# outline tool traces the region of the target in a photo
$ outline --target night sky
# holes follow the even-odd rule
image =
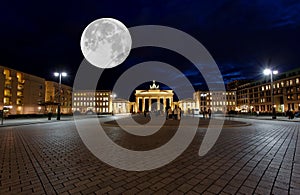
[[[161,0],[125,1],[68,1],[15,1],[2,1],[0,8],[0,65],[9,67],[52,80],[57,80],[52,74],[56,71],[65,71],[69,73],[69,77],[62,82],[72,86],[76,72],[83,58],[80,48],[80,37],[85,27],[91,22],[100,18],[115,18],[129,27],[141,25],[163,25],[179,29],[191,35],[204,45],[218,64],[224,79],[225,83],[239,79],[261,79],[263,69],[268,66],[275,68],[282,72],[294,69],[299,67],[300,45],[300,2],[287,0],[249,1],[216,0],[212,1],[189,1],[179,0],[165,1]],[[195,89],[201,89],[205,84],[201,79],[201,75],[193,68],[189,61],[174,52],[165,49],[145,47],[133,50],[125,62],[119,66],[106,71],[99,88],[107,89],[112,87],[114,80],[128,68],[138,63],[150,60],[162,61],[179,68],[189,79],[194,85]]]

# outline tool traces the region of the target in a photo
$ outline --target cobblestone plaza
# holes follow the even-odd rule
[[[236,118],[226,122],[218,141],[209,153],[202,157],[198,157],[198,150],[206,130],[207,120],[202,120],[193,141],[185,152],[172,162],[160,168],[151,171],[133,172],[120,170],[105,164],[91,154],[80,139],[73,120],[56,122],[2,127],[0,129],[0,194],[237,194],[300,194],[300,161],[299,122],[244,119]],[[116,126],[109,124],[105,129],[108,136],[115,142],[124,147],[140,150],[145,150],[167,142],[176,129],[170,125],[156,133],[141,140],[134,136],[127,135]],[[113,119],[109,118],[99,119],[103,122]],[[140,117],[136,120],[145,120]]]

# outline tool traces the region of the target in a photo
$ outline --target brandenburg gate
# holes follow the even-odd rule
[[[164,111],[166,107],[170,107],[169,106],[173,109],[174,106],[173,101],[173,94],[174,96],[173,90],[160,90],[158,85],[155,84],[154,80],[152,85],[150,85],[150,90],[136,90],[135,95],[136,99],[135,106],[135,110],[138,111],[142,112],[146,110],[147,111],[156,111],[160,110]]]

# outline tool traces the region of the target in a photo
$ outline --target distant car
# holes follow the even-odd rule
[[[295,117],[300,117],[300,112],[296,112],[294,116]]]
[[[86,113],[86,115],[91,115],[95,114],[92,110],[88,110]]]

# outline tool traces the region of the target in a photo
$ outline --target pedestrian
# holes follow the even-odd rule
[[[179,106],[177,109],[177,119],[180,120],[181,120],[181,108]]]
[[[145,109],[144,111],[144,117],[148,116],[147,115],[147,111]]]
[[[291,119],[291,111],[288,109],[286,113],[286,116],[289,118],[287,119]]]
[[[52,112],[50,110],[48,113],[48,120],[51,120],[52,114]]]
[[[295,114],[295,111],[293,110],[294,111],[290,111],[291,119],[293,119]]]
[[[168,111],[168,115],[169,119],[173,119],[172,118],[173,113],[171,107],[169,107]]]
[[[178,118],[178,113],[177,106],[176,104],[174,111],[174,119],[177,120]]]
[[[168,119],[168,107],[166,105],[165,110],[165,115],[167,121]]]
[[[209,119],[211,119],[211,113],[212,115],[211,110],[209,107],[208,111]]]

